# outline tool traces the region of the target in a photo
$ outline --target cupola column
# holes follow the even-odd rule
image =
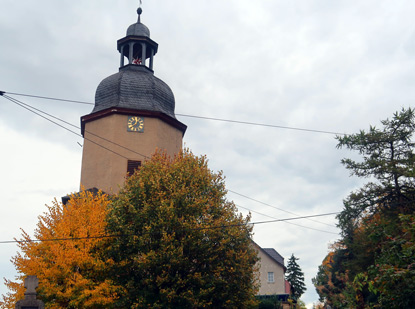
[[[145,66],[146,64],[146,45],[143,41],[141,44],[142,50],[142,55],[141,64]]]
[[[129,64],[132,64],[133,60],[133,52],[134,44],[135,43],[131,42],[129,44]]]
[[[154,50],[152,49],[151,48],[150,53],[149,67],[152,71],[153,69],[153,62]]]
[[[124,49],[125,45],[122,45],[120,51],[120,67],[123,67],[124,65]]]

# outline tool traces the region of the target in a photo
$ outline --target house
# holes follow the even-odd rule
[[[258,292],[258,296],[265,296],[278,295],[281,300],[285,301],[288,297],[290,291],[288,282],[286,282],[285,278],[285,274],[286,268],[284,264],[284,259],[275,249],[271,248],[261,248],[259,245],[252,241],[252,244],[258,253],[258,256],[260,259],[258,263],[258,278],[260,285]]]

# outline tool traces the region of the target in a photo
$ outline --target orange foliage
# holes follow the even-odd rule
[[[34,235],[40,242],[32,241],[27,233],[22,230],[22,240],[18,245],[22,252],[11,259],[19,274],[16,282],[5,279],[5,283],[10,292],[3,296],[3,301],[0,305],[1,308],[13,308],[16,301],[23,298],[24,289],[22,280],[28,275],[36,275],[39,280],[38,297],[46,302],[46,308],[79,307],[85,308],[98,306],[104,308],[112,303],[116,298],[117,287],[108,279],[99,280],[108,268],[112,261],[102,261],[93,250],[104,241],[100,236],[104,235],[106,213],[109,202],[106,195],[99,193],[94,196],[91,192],[83,191],[73,196],[67,204],[63,205],[55,200],[52,206],[48,206],[48,211],[40,216]]]

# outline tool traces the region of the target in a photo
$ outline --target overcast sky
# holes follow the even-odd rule
[[[159,44],[154,66],[155,75],[165,81],[175,93],[177,114],[193,115],[340,133],[354,133],[391,116],[396,111],[412,105],[415,95],[415,32],[414,21],[415,1],[342,1],[320,0],[301,1],[193,0],[143,0],[142,22],[149,27],[152,39]],[[356,155],[343,150],[337,150],[334,134],[247,125],[177,116],[188,128],[183,142],[197,155],[207,155],[211,169],[224,171],[230,199],[235,201],[245,215],[251,209],[253,222],[290,217],[297,215],[314,215],[341,211],[343,199],[364,182],[351,177],[340,163],[341,158]],[[119,59],[115,41],[125,36],[127,26],[136,22],[138,1],[134,0],[45,0],[31,1],[2,0],[0,14],[0,91],[21,93],[93,102],[96,88],[101,80],[118,71]],[[0,181],[1,195],[0,218],[0,241],[19,237],[21,228],[32,234],[40,214],[46,210],[45,205],[79,188],[83,139],[0,97]],[[315,219],[293,221],[296,225],[281,222],[256,225],[254,239],[261,247],[274,248],[287,260],[294,252],[303,270],[308,290],[302,298],[310,306],[318,297],[310,281],[328,250],[328,245],[339,238],[334,215]],[[93,106],[14,96],[24,102],[77,125],[81,116],[91,112]],[[16,244],[0,244],[0,277],[14,278],[15,271],[9,260],[17,251]],[[271,207],[245,198],[241,194],[275,207]],[[1,284],[0,294],[7,290]]]

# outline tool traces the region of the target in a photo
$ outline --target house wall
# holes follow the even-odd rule
[[[257,295],[264,295],[285,294],[285,287],[284,268],[264,252],[255,244],[256,249],[258,253],[258,257],[260,258],[259,265],[259,272],[258,276],[260,283],[260,287]],[[268,282],[268,272],[274,272],[274,282]]]
[[[164,150],[172,157],[182,149],[182,139],[183,133],[176,128],[155,117],[144,117],[144,133],[128,132],[127,127],[128,115],[112,114],[111,115],[88,122],[85,125],[81,178],[81,185],[86,189],[94,187],[102,190],[107,193],[117,193],[119,189],[125,182],[127,170],[127,161],[131,160],[146,161],[146,156],[150,158],[157,148]],[[127,148],[135,151],[136,153],[115,145],[96,136],[94,134],[114,142]],[[122,155],[122,157],[106,149],[109,149]],[[105,148],[96,145],[96,143],[105,147]]]

